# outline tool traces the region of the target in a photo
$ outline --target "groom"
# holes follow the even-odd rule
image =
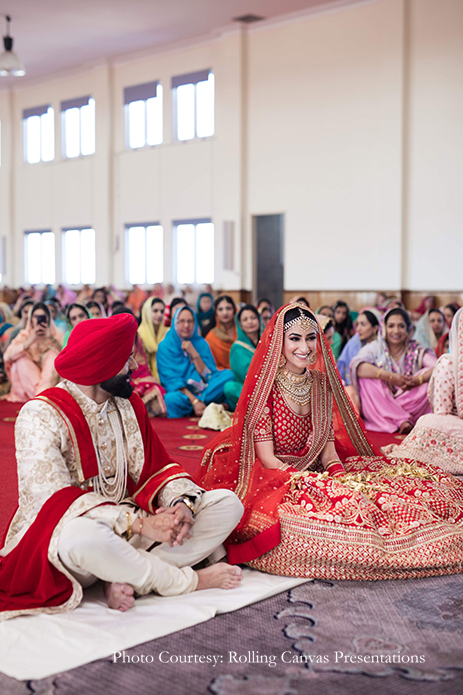
[[[132,315],[123,314],[108,318],[82,322],[73,329],[67,346],[56,359],[55,366],[63,381],[58,387],[46,390],[24,405],[18,417],[15,430],[19,493],[19,507],[8,529],[0,563],[0,620],[26,613],[56,612],[74,609],[82,600],[82,589],[103,579],[109,608],[125,611],[133,605],[135,596],[155,592],[165,597],[213,587],[229,589],[237,586],[242,578],[239,568],[221,562],[196,571],[191,567],[215,553],[240,520],[243,509],[237,497],[228,490],[205,491],[195,484],[188,473],[169,456],[152,428],[143,401],[131,391],[130,375],[138,367],[133,357],[133,344],[138,324]]]

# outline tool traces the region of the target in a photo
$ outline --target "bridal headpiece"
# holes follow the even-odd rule
[[[311,328],[318,332],[318,322],[310,317],[306,316],[301,308],[299,308],[300,315],[290,321],[284,325],[284,331],[285,333],[291,328],[297,325],[303,332],[307,332]]]

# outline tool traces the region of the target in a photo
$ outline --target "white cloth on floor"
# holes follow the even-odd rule
[[[0,623],[0,671],[11,677],[21,680],[39,679],[86,664],[98,659],[110,657],[112,662],[115,653],[209,620],[216,615],[234,611],[295,587],[307,580],[265,574],[245,567],[243,571],[243,583],[236,589],[227,591],[218,589],[205,590],[167,598],[150,594],[136,600],[134,607],[124,613],[107,608],[101,582],[85,591],[83,602],[75,610],[59,614],[40,614],[20,617]],[[159,655],[164,646],[161,639],[149,652],[154,656],[153,666],[160,664]]]

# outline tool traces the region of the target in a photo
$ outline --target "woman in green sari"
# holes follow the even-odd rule
[[[240,309],[235,319],[237,330],[237,340],[233,343],[230,353],[230,366],[235,376],[235,380],[226,382],[224,386],[224,392],[228,403],[231,409],[235,410],[237,403],[239,399],[246,375],[262,332],[261,318],[257,309],[253,305],[247,304]]]

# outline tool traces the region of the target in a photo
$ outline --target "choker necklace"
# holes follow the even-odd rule
[[[278,370],[275,380],[280,388],[292,401],[301,406],[305,406],[310,402],[313,382],[313,375],[308,371],[306,371],[301,375],[296,374],[285,368]]]

